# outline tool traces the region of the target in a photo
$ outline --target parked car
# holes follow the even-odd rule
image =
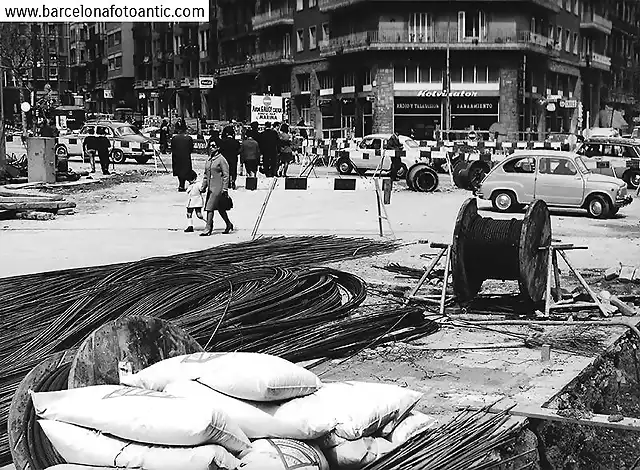
[[[616,177],[621,179],[626,182],[629,188],[636,189],[640,184],[640,147],[635,140],[614,137],[610,138],[599,137],[586,140],[577,150],[577,153],[585,157],[585,162],[593,162],[590,166],[594,172]]]
[[[505,160],[494,167],[482,182],[476,194],[481,199],[491,200],[493,206],[497,211],[506,212],[517,210],[537,199],[542,199],[550,206],[586,209],[592,218],[606,218],[614,215],[623,207],[632,202],[632,197],[627,194],[627,186],[617,178],[592,172],[586,165],[582,157],[575,153],[543,150],[517,151]]]
[[[336,163],[336,168],[340,174],[346,175],[356,171],[363,173],[368,171],[372,172],[378,170],[385,172],[389,172],[391,168],[391,157],[395,151],[388,148],[388,141],[392,134],[373,134],[364,137],[357,147],[344,150]],[[412,189],[422,192],[430,192],[436,189],[439,181],[437,174],[432,167],[430,157],[422,157],[422,150],[418,142],[406,136],[399,135],[399,140],[402,145],[406,155],[401,157],[402,165],[397,174],[399,178],[406,179],[408,186]]]
[[[79,132],[60,136],[55,150],[57,155],[62,157],[69,156],[83,156],[83,141],[86,136],[99,133],[107,136],[111,142],[112,148],[112,160],[116,163],[124,163],[128,157],[134,159],[139,163],[144,164],[154,157],[155,147],[154,141],[148,137],[143,136],[136,127],[124,122],[110,121],[86,123]]]

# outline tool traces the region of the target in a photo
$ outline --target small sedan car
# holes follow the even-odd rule
[[[585,163],[582,157],[575,153],[543,150],[519,151],[495,166],[482,182],[476,194],[481,199],[491,200],[493,206],[497,211],[506,212],[517,210],[536,199],[544,200],[549,206],[586,209],[591,217],[604,219],[613,216],[623,207],[632,202],[632,197],[627,194],[627,185],[617,178],[592,172]]]
[[[344,175],[352,173],[354,170],[369,171],[381,170],[382,171],[389,171],[391,168],[391,160],[390,156],[386,155],[388,140],[392,134],[374,134],[366,136],[362,139],[357,148],[346,150],[347,156],[339,158],[336,165],[337,170]],[[420,160],[421,151],[420,146],[417,142],[406,136],[400,135],[399,139],[406,153],[406,157],[402,157],[403,164],[402,168],[398,171],[398,178],[404,178],[407,176],[408,170],[416,161]]]
[[[57,155],[61,157],[72,156],[83,156],[83,143],[85,136],[98,134],[108,136],[112,146],[112,160],[116,163],[124,163],[128,157],[134,159],[139,163],[143,164],[154,158],[155,144],[152,139],[144,136],[133,125],[123,122],[105,121],[85,124],[78,133],[67,134],[58,138],[58,143],[55,150]]]

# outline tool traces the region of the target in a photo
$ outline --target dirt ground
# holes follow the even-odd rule
[[[229,235],[222,235],[223,226],[219,218],[214,236],[206,238],[197,236],[204,226],[196,220],[196,234],[185,234],[185,194],[176,192],[177,180],[169,174],[153,174],[153,165],[130,165],[118,169],[119,175],[95,179],[99,182],[47,190],[62,194],[77,204],[76,215],[60,216],[50,221],[0,220],[1,252],[0,277],[67,268],[115,263],[202,249],[216,245],[249,239],[267,191],[246,191],[243,187],[231,192],[235,207],[230,214],[237,230]],[[444,326],[440,331],[410,346],[398,344],[368,350],[347,362],[336,360],[315,370],[327,381],[348,379],[393,382],[424,392],[420,408],[443,419],[458,408],[470,405],[480,406],[508,398],[540,406],[548,401],[594,359],[553,351],[551,361],[542,363],[539,350],[525,348],[503,349],[451,349],[502,343],[510,340],[501,333]],[[408,287],[416,282],[377,268],[392,262],[421,269],[429,262],[423,255],[433,252],[428,246],[417,241],[450,242],[458,208],[471,193],[452,188],[447,176],[441,174],[441,188],[433,194],[414,193],[401,185],[394,188],[391,204],[387,208],[390,222],[396,237],[407,244],[390,255],[338,263],[334,266],[357,274],[374,283],[387,283]],[[277,188],[270,200],[258,233],[269,235],[333,234],[341,236],[377,236],[378,226],[374,191],[284,191]],[[591,220],[584,214],[561,211],[552,215],[553,236],[565,242],[586,245],[590,249],[569,252],[570,261],[578,268],[605,268],[620,264],[640,266],[640,200],[636,200],[613,220]],[[505,218],[490,211],[490,204],[482,201],[478,204],[484,217]],[[607,331],[611,342],[626,329],[616,328]],[[193,165],[202,174],[204,157],[197,157]],[[523,327],[516,331],[531,333],[530,329]],[[72,164],[73,169],[83,169],[81,164]],[[385,223],[385,234],[391,235]]]

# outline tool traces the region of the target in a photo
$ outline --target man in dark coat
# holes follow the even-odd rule
[[[221,142],[219,147],[222,154],[227,161],[229,166],[229,187],[235,190],[236,188],[237,170],[238,164],[238,156],[240,152],[240,142],[235,139],[235,131],[232,126],[228,126],[223,129]]]
[[[41,137],[56,138],[59,134],[57,128],[53,127],[48,119],[45,119],[45,120],[42,127],[41,128],[40,133]]]
[[[245,138],[242,143],[240,152],[241,158],[241,163],[245,166],[248,177],[256,177],[260,156],[260,149],[258,143],[255,139],[250,129],[247,129]]]
[[[261,152],[263,156],[263,164],[264,172],[267,177],[273,177],[277,168],[278,163],[279,143],[279,136],[277,132],[272,129],[270,121],[265,124],[265,130],[260,135],[259,144]]]
[[[191,155],[194,149],[193,139],[188,135],[186,135],[186,126],[181,126],[177,127],[178,134],[172,137],[171,143],[173,175],[178,177],[179,183],[178,192],[186,192],[185,183],[189,174],[192,170],[192,164]]]
[[[387,143],[387,149],[395,152],[391,159],[390,177],[394,181],[398,181],[398,173],[402,166],[402,161],[399,152],[403,150],[403,146],[399,139],[398,135],[394,132],[388,140]]]
[[[250,133],[253,139],[257,141],[258,143],[260,135],[259,128],[259,123],[255,121],[250,124]]]
[[[110,173],[108,169],[110,161],[110,150],[111,144],[108,138],[103,134],[99,134],[97,135],[90,135],[85,138],[83,142],[83,146],[86,154],[89,151],[95,151],[99,158],[103,175],[109,175]],[[98,130],[104,132],[102,129]]]
[[[299,134],[301,138],[306,140],[308,137],[308,133],[306,128],[306,124],[303,118],[301,118],[297,125],[297,126],[301,128],[299,130]]]

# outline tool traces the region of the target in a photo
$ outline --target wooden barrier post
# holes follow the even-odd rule
[[[391,196],[393,185],[393,180],[389,178],[385,178],[384,180],[383,178],[382,186],[384,198],[383,203],[388,206],[391,202]]]

